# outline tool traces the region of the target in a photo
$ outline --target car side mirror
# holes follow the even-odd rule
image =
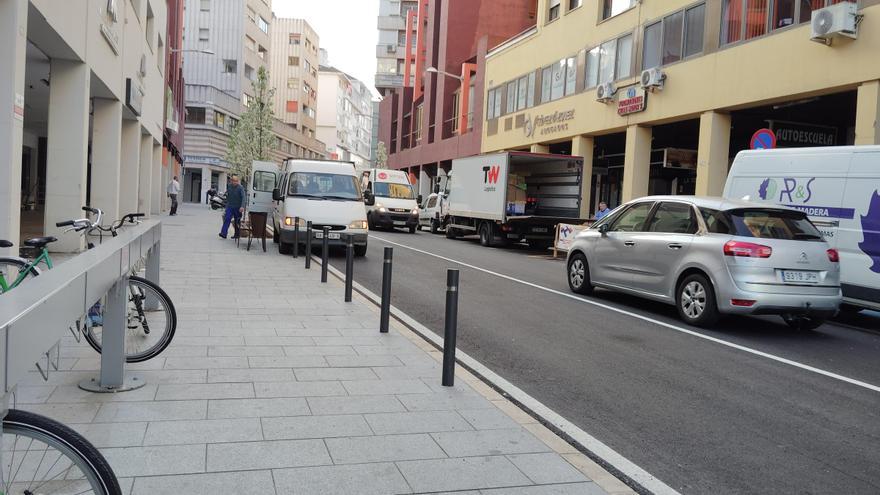
[[[366,190],[365,192],[364,190],[364,203],[368,206],[373,206],[375,203],[375,198],[373,194],[370,190]]]
[[[600,225],[598,229],[600,233],[600,234],[605,235],[609,232],[610,228],[608,224],[606,223],[601,225]]]
[[[283,196],[279,188],[275,188],[272,192],[272,196],[274,201],[279,201],[283,200]]]
[[[418,205],[422,205],[423,203],[423,197],[420,193],[417,198],[417,203]]]

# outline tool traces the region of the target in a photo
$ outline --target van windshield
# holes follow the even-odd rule
[[[702,207],[701,212],[710,232],[737,235],[735,236],[769,239],[823,241],[823,236],[803,212],[776,209],[748,208],[730,210],[722,212]]]
[[[359,185],[355,176],[338,174],[307,172],[295,172],[290,175],[288,191],[289,196],[331,200],[358,201],[363,200]]]
[[[386,197],[396,199],[416,199],[414,191],[411,185],[407,184],[397,183],[377,182],[373,184],[373,192],[376,197]]]

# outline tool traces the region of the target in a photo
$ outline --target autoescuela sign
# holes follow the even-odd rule
[[[838,128],[834,127],[783,121],[768,121],[770,126],[776,135],[778,147],[799,147],[832,146],[836,145]]]
[[[646,107],[647,94],[645,89],[637,86],[631,86],[618,92],[618,115],[623,116],[644,111]]]

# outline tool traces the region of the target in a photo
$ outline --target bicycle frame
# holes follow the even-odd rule
[[[15,288],[23,282],[27,276],[30,270],[36,267],[41,263],[44,263],[48,269],[52,270],[53,264],[47,248],[43,248],[38,256],[33,260],[29,261],[27,265],[21,269],[19,271],[17,278],[11,283],[7,282],[2,272],[0,272],[0,292],[6,292]]]

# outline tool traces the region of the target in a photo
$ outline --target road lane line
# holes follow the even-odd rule
[[[847,383],[876,392],[880,392],[880,386],[868,383],[765,352],[674,325],[643,315],[553,289],[503,274],[430,252],[388,240],[371,234],[370,237],[382,242],[416,252],[488,274],[550,293],[561,296],[662,326],[666,328],[758,356]]]

